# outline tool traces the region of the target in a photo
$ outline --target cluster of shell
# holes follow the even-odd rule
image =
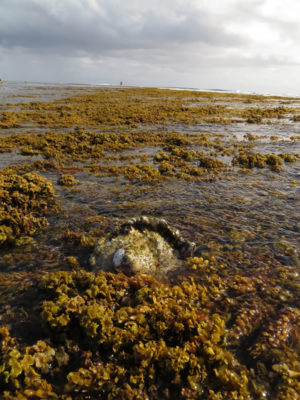
[[[150,274],[156,276],[162,276],[182,266],[183,260],[189,257],[197,256],[200,250],[196,246],[196,244],[183,238],[178,230],[171,227],[166,220],[153,217],[142,216],[140,217],[132,218],[127,221],[117,230],[107,237],[102,238],[98,241],[90,258],[90,263],[94,272],[100,269],[106,271],[114,271],[118,269],[129,275],[138,274]]]

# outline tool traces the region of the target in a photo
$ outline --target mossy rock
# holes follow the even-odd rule
[[[142,232],[136,229],[132,228],[129,233],[120,235],[114,238],[101,238],[98,242],[90,259],[90,261],[94,271],[101,269],[105,271],[112,271],[119,269],[129,275],[138,274],[150,274],[156,276],[166,273],[179,267],[182,263],[178,256],[178,252],[158,233],[146,229]]]
[[[143,274],[149,274],[156,277],[160,277],[165,276],[168,272],[177,270],[183,265],[183,260],[196,254],[198,249],[194,243],[183,238],[178,230],[173,228],[163,219],[153,217],[141,216],[127,221],[116,231],[108,237],[100,239],[96,245],[93,253],[90,258],[90,262],[94,272],[100,269],[107,271],[114,271],[119,269],[128,275]]]

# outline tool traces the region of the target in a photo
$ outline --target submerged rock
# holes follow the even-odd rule
[[[156,276],[162,276],[179,268],[183,263],[183,259],[194,255],[196,248],[195,244],[186,240],[181,236],[179,231],[170,227],[164,219],[144,217],[133,218],[124,223],[119,230],[110,235],[109,237],[101,238],[95,246],[90,262],[94,272],[100,269],[106,271],[112,271],[121,270],[128,275],[141,274],[150,274]]]

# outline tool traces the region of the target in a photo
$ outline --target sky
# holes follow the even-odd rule
[[[300,95],[300,0],[0,0],[0,78],[7,80],[72,83],[119,84],[121,80],[126,85],[170,87],[189,87],[205,89],[222,89],[234,91]]]

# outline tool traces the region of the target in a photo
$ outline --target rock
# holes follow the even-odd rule
[[[115,267],[119,267],[123,264],[126,259],[126,250],[122,248],[117,250],[116,251],[113,256],[113,266]]]
[[[178,269],[182,266],[184,258],[191,257],[196,249],[195,244],[182,238],[179,231],[170,227],[166,221],[162,219],[142,216],[138,218],[133,218],[127,221],[115,232],[108,237],[101,238],[96,245],[90,259],[90,263],[94,272],[100,269],[107,271],[112,271],[121,270],[128,275],[143,274],[150,274],[157,277],[165,276],[169,272]]]

